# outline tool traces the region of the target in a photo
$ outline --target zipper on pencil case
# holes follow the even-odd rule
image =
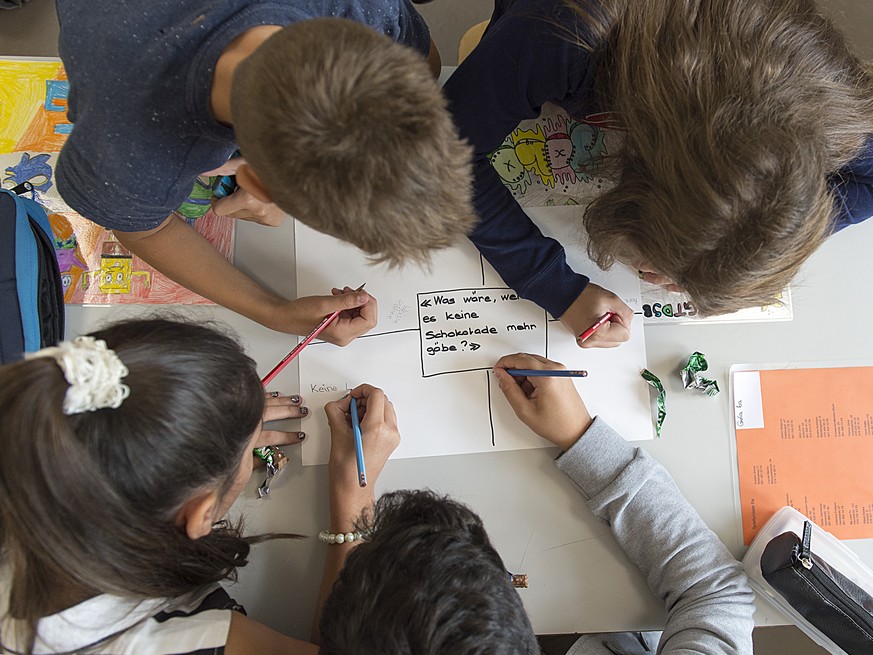
[[[798,574],[804,578],[811,584],[839,609],[853,620],[873,639],[873,617],[834,582],[831,578],[822,568],[816,564],[811,551],[811,543],[812,524],[805,520],[802,540],[800,544],[795,546],[792,553],[793,567]]]

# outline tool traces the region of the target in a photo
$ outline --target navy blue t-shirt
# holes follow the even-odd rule
[[[537,118],[544,102],[556,103],[577,119],[584,119],[588,114],[609,109],[591,105],[597,60],[571,40],[592,44],[590,30],[564,0],[495,0],[495,10],[482,40],[447,81],[444,87],[459,133],[474,146],[474,202],[480,220],[469,237],[507,283],[523,297],[532,300],[556,317],[560,317],[588,284],[588,278],[573,271],[567,263],[563,247],[553,239],[545,237],[523,211],[491,165],[489,156],[522,119]],[[830,180],[838,202],[835,231],[873,216],[873,139],[869,140],[863,154]]]
[[[143,231],[159,226],[188,196],[198,175],[222,165],[236,149],[233,129],[214,120],[209,103],[215,63],[229,43],[246,30],[259,25],[283,25],[318,17],[343,17],[368,25],[396,41],[427,54],[431,42],[427,26],[408,0],[122,0],[100,3],[79,0],[56,0],[60,28],[59,49],[70,83],[68,118],[75,126],[60,154],[56,169],[57,188],[71,208],[102,226],[123,231]]]

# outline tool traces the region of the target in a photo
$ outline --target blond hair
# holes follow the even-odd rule
[[[873,74],[850,51],[842,34],[817,11],[812,0],[663,0],[656,2],[605,0],[596,13],[568,0],[593,31],[592,41],[582,46],[593,51],[599,63],[596,93],[602,108],[617,111],[626,129],[622,148],[608,165],[617,185],[589,205],[584,221],[590,236],[589,255],[606,268],[617,258],[643,261],[687,290],[703,314],[718,314],[772,301],[830,232],[837,209],[835,193],[826,182],[859,154],[873,128]]]
[[[427,261],[430,250],[449,246],[471,230],[477,218],[471,204],[471,148],[461,141],[447,109],[446,102],[424,59],[415,51],[397,43],[366,26],[346,19],[320,18],[295,23],[275,33],[237,67],[233,82],[232,107],[234,127],[242,154],[259,175],[277,205],[312,228],[354,244],[377,260],[396,265],[408,260]]]

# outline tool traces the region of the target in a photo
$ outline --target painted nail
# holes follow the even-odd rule
[[[298,395],[291,395],[290,398],[291,402],[295,404],[300,402],[302,398]]]
[[[298,432],[297,435],[299,440],[302,441],[306,438],[306,433],[304,432]]]
[[[273,391],[269,393],[269,396],[274,398],[279,397],[280,393],[277,391]]]
[[[309,411],[308,407],[300,407],[299,410],[302,415],[308,415]]]

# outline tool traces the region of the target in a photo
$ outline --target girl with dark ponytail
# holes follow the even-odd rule
[[[280,635],[246,618],[217,582],[234,576],[236,568],[246,564],[251,542],[221,519],[252,474],[252,447],[260,445],[262,419],[300,417],[299,398],[265,396],[254,363],[234,340],[206,326],[156,319],[124,322],[31,355],[28,359],[0,369],[0,653],[242,653],[236,646],[259,634],[261,652],[314,652],[311,646]]]

